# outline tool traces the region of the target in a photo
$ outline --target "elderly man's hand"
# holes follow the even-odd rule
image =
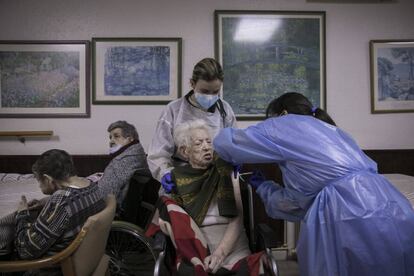
[[[39,199],[34,199],[28,202],[28,210],[37,210],[42,209],[45,205],[48,199],[48,197],[43,197],[42,199],[38,200]]]
[[[93,182],[97,182],[103,177],[103,173],[102,172],[98,172],[96,173],[95,173],[86,177],[89,180]]]
[[[20,200],[19,205],[17,209],[18,212],[26,210],[28,210],[28,205],[26,197],[23,194],[21,197],[21,202]]]
[[[38,199],[34,199],[28,202],[28,209],[30,210],[34,210],[42,208],[41,204],[40,206],[40,201]]]
[[[170,172],[169,172],[165,174],[164,175],[161,180],[161,184],[166,193],[168,194],[176,190],[176,184],[172,181],[172,177]]]

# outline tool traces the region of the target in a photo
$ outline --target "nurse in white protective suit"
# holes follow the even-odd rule
[[[296,221],[303,220],[297,250],[301,275],[318,276],[375,276],[382,275],[391,276],[414,275],[414,211],[408,200],[384,177],[377,173],[377,164],[366,156],[349,135],[337,127],[327,113],[319,108],[313,108],[309,100],[299,93],[286,93],[270,103],[267,112],[268,119],[254,126],[243,129],[228,128],[220,131],[214,141],[215,150],[223,159],[234,164],[249,163],[277,163],[282,171],[284,187],[278,185],[272,181],[265,181],[258,173],[251,178],[250,184],[254,187],[264,203],[268,215],[274,218]]]
[[[182,165],[186,160],[177,154],[173,138],[173,132],[176,126],[184,122],[199,119],[206,121],[215,136],[221,128],[236,126],[236,120],[233,110],[227,102],[219,98],[219,93],[221,89],[223,81],[223,71],[221,65],[215,60],[211,58],[204,58],[195,65],[191,80],[190,79],[192,90],[183,97],[169,103],[163,111],[156,126],[156,130],[149,148],[147,160],[150,169],[154,178],[161,182],[163,189],[160,189],[160,194],[169,193],[176,187],[172,180],[170,172],[173,167]]]

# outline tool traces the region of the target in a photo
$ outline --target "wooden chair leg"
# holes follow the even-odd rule
[[[61,266],[62,272],[64,276],[76,276],[75,273],[73,262],[71,257],[68,258],[62,261]]]

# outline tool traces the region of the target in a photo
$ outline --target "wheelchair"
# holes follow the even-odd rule
[[[110,256],[110,261],[109,268],[111,275],[129,276],[130,275],[149,275],[160,276],[171,275],[169,265],[174,258],[174,247],[170,239],[161,232],[157,233],[154,238],[149,238],[144,235],[144,230],[150,222],[155,210],[155,204],[158,198],[158,191],[161,184],[150,175],[137,171],[131,178],[127,195],[119,215],[113,223],[107,243],[106,254]],[[265,275],[279,276],[277,263],[272,254],[271,249],[280,246],[280,242],[276,241],[276,236],[272,229],[266,224],[261,224],[255,225],[254,220],[252,188],[243,181],[240,181],[242,199],[244,214],[244,223],[251,251],[256,252],[264,250],[265,254]]]
[[[158,253],[153,248],[153,240],[144,236],[144,230],[148,221],[152,216],[155,203],[158,198],[158,190],[160,186],[159,182],[153,179],[151,175],[140,171],[136,171],[130,180],[127,194],[125,199],[112,224],[107,243],[106,250],[106,254],[110,257],[109,266],[110,275],[124,276],[141,275],[153,275],[153,270]]]
[[[281,246],[280,242],[275,239],[276,235],[272,229],[266,224],[261,224],[255,225],[254,221],[253,202],[253,192],[251,186],[244,181],[240,181],[241,195],[242,195],[243,211],[244,216],[243,220],[246,232],[249,242],[249,246],[252,253],[263,251],[265,256],[264,267],[264,275],[275,276],[279,276],[279,272],[277,263],[272,253],[272,249]],[[159,254],[154,269],[154,276],[172,275],[170,268],[171,264],[175,258],[174,246],[168,236],[164,235],[161,231],[155,235],[153,246],[154,251],[159,252]]]

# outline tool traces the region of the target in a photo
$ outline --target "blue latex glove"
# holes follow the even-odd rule
[[[233,170],[234,178],[236,178],[238,173],[240,173],[241,169],[242,169],[242,165],[240,164],[238,165],[233,165]]]
[[[252,187],[256,189],[266,180],[264,176],[261,171],[255,170],[253,173],[250,177],[248,181],[248,182]]]
[[[174,192],[176,188],[176,184],[172,181],[172,177],[170,172],[169,172],[165,174],[164,175],[161,180],[161,184],[167,194],[171,193],[173,190]]]

